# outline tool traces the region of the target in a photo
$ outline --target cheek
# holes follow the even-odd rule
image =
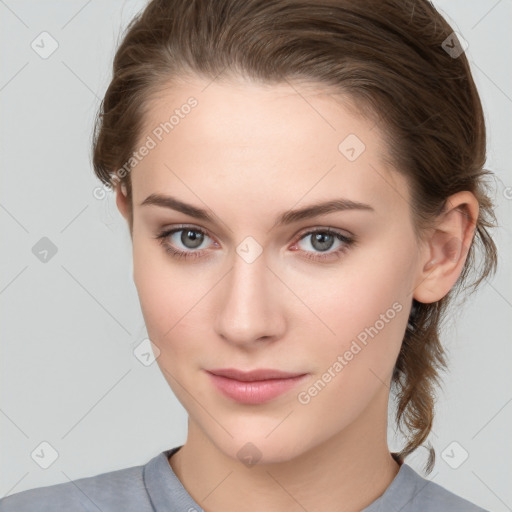
[[[311,361],[316,371],[315,380],[309,384],[313,387],[304,390],[306,397],[311,396],[312,408],[306,407],[304,412],[314,416],[313,410],[335,410],[341,421],[348,422],[357,416],[379,392],[387,392],[393,368],[399,353],[407,320],[405,301],[407,293],[401,277],[401,271],[384,265],[379,268],[373,267],[349,278],[337,286],[332,285],[317,294],[317,310],[324,321],[335,334],[329,333],[322,337],[326,343],[310,345]],[[312,333],[308,337],[312,342],[319,337]],[[333,409],[333,403],[344,407]]]
[[[337,275],[333,274],[332,279],[324,280],[323,286],[309,289],[307,303],[329,329],[323,337],[326,341],[322,362],[324,366],[335,361],[338,356],[346,353],[348,362],[347,367],[348,372],[362,371],[367,375],[370,367],[378,375],[384,377],[391,371],[398,355],[406,326],[408,305],[411,299],[408,274],[411,267],[410,258],[405,252],[401,255],[389,251],[387,257],[383,250],[373,253],[380,255],[377,260],[373,254],[370,258],[360,258]],[[360,363],[353,364],[356,359]]]
[[[134,236],[133,253],[133,277],[149,337],[160,351],[158,362],[160,366],[174,371],[183,359],[192,358],[194,353],[199,352],[201,347],[193,341],[207,339],[207,332],[202,334],[197,331],[208,329],[207,312],[205,308],[207,304],[204,297],[213,284],[204,279],[198,280],[198,271],[192,266],[178,266],[157,242],[139,243]]]
[[[175,266],[172,266],[168,260],[170,258],[155,240],[143,241],[134,236],[133,249],[133,277],[145,321],[151,340],[159,346],[163,344],[167,338],[172,336],[174,326],[184,314],[183,306],[190,302],[186,294],[192,294],[191,286],[184,286],[182,276]]]

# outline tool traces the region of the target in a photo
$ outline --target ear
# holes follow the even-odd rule
[[[116,204],[121,214],[125,219],[125,220],[129,221],[129,206],[128,202],[126,185],[124,183],[120,183],[115,187],[116,200]]]
[[[476,198],[470,191],[463,191],[450,196],[447,200],[445,208],[438,218],[430,236],[425,243],[419,260],[420,264],[413,293],[413,298],[422,303],[432,303],[440,300],[447,294],[454,285],[462,271],[473,239],[479,211],[479,206]]]

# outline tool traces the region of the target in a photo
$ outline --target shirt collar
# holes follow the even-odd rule
[[[191,497],[178,479],[168,461],[168,458],[178,450],[182,446],[178,446],[169,450],[163,451],[152,459],[144,466],[143,475],[143,480],[153,508],[154,512],[181,512],[185,511],[196,512],[205,512]]]
[[[183,512],[184,510],[194,512],[205,512],[188,493],[174,472],[169,462],[169,457],[182,447],[178,446],[162,452],[149,461],[144,467],[143,476],[145,486],[153,508],[155,512]],[[360,512],[383,512],[389,510],[405,510],[406,505],[431,481],[421,478],[410,465],[402,463],[398,472],[383,494]]]

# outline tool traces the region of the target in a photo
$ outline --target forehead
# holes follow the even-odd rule
[[[265,85],[247,81],[227,82],[192,80],[170,86],[153,97],[149,105],[138,147],[146,143],[152,147],[132,171],[133,193],[135,207],[152,193],[168,193],[198,204],[198,198],[208,197],[212,207],[230,201],[236,207],[243,196],[243,205],[268,210],[290,208],[300,201],[305,204],[319,200],[346,197],[354,201],[371,202],[376,210],[399,207],[397,199],[407,197],[406,183],[403,178],[384,164],[386,146],[375,123],[358,114],[352,101],[313,85],[293,83]]]

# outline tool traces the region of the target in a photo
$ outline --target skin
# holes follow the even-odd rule
[[[131,172],[133,191],[133,275],[150,339],[159,352],[157,360],[164,377],[189,414],[187,441],[168,462],[190,495],[207,511],[360,511],[384,492],[400,469],[389,453],[386,436],[389,389],[392,372],[401,345],[413,298],[426,303],[439,300],[450,290],[462,270],[478,213],[478,202],[470,192],[455,193],[422,244],[414,236],[407,181],[384,163],[385,145],[375,124],[360,116],[347,103],[315,87],[283,85],[265,86],[244,81],[206,83],[198,78],[173,86],[152,100],[140,141],[193,95],[199,103]],[[203,369],[220,368],[270,368],[308,373],[306,383],[263,405],[237,404],[218,392]],[[362,330],[375,323],[396,302],[402,308],[307,405],[298,402],[298,392],[306,390],[328,370]],[[340,197],[369,204],[375,211],[351,210],[335,212],[273,228],[279,213]],[[316,262],[304,256],[324,254],[305,232],[328,227],[358,239],[338,257]],[[174,259],[155,238],[160,231],[184,224],[208,233],[197,250],[179,240],[182,231],[166,238],[177,250],[204,253],[198,259]],[[164,207],[139,204],[152,193],[167,194],[214,214],[214,224]],[[355,134],[367,147],[355,161],[349,161],[337,148],[348,134]],[[263,251],[251,264],[237,254],[236,249],[250,235]],[[236,453],[250,441],[262,455],[257,464],[247,467]],[[131,206],[119,186],[115,194],[118,208],[128,222]],[[334,254],[344,244],[335,238],[327,252]]]

